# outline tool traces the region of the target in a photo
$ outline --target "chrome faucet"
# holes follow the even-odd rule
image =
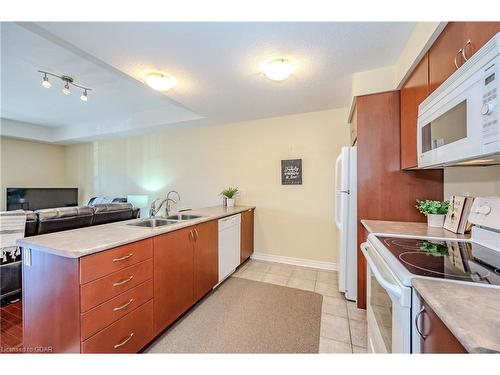
[[[181,201],[180,195],[177,191],[173,190],[167,193],[167,197],[166,214],[167,217],[169,215],[170,207],[169,202],[173,202],[175,205],[180,199]],[[177,196],[177,200],[170,198],[171,193],[172,194],[174,194]]]
[[[165,217],[169,215],[170,208],[169,203],[171,202],[175,204],[179,199],[180,201],[180,196],[178,192],[176,191],[170,191],[165,199],[158,198],[154,200],[151,204],[149,213],[151,218],[155,217],[155,216],[161,209],[166,202],[166,213]],[[170,195],[173,193],[177,195],[177,200],[170,198]],[[161,202],[157,208],[156,204],[160,199],[162,201]]]

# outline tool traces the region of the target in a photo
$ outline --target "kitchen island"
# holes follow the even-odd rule
[[[241,262],[245,261],[253,251],[253,229],[254,207],[246,206],[230,207],[210,207],[181,213],[197,217],[152,228],[133,225],[142,219],[138,219],[36,236],[19,240],[18,245],[23,248],[23,308],[24,352],[84,353],[132,353],[139,352],[205,295],[218,284],[218,219],[234,215],[241,214]]]

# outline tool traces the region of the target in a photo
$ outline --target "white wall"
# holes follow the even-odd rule
[[[1,187],[0,210],[5,210],[6,187],[65,187],[66,183],[65,146],[1,137],[0,140],[0,173]]]
[[[182,202],[178,208],[210,206],[220,204],[219,192],[226,186],[237,186],[243,191],[236,204],[257,205],[255,229],[255,250],[269,254],[301,258],[319,261],[336,262],[337,235],[333,221],[333,192],[335,159],[341,147],[349,143],[349,133],[346,121],[348,108],[344,108],[254,121],[173,131],[165,133],[78,145],[67,146],[67,181],[80,187],[82,203],[92,195],[148,194],[152,198],[164,196],[167,191],[174,189],[180,191]],[[280,160],[290,158],[303,158],[303,186],[282,186],[280,178]]]
[[[451,195],[461,195],[468,194],[472,196],[500,196],[500,166],[476,167],[472,166],[470,167],[456,167],[444,169],[444,196],[447,200]]]

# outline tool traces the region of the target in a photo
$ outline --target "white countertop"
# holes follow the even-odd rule
[[[473,284],[469,285],[448,282],[440,280],[414,279],[413,285],[421,296],[434,311],[453,334],[469,352],[474,353],[500,352],[500,289],[496,288],[478,286]]]
[[[361,222],[368,232],[382,235],[409,236],[431,238],[441,238],[463,240],[470,239],[470,234],[457,234],[442,228],[427,227],[427,223],[417,222],[404,222],[392,221],[370,220],[362,220]]]
[[[136,219],[105,224],[58,232],[29,237],[22,239],[16,241],[18,246],[70,258],[77,258],[126,244],[180,229],[204,222],[240,213],[247,210],[256,208],[253,206],[243,206],[227,207],[217,206],[186,211],[181,213],[192,215],[200,215],[200,218],[154,228],[143,227],[128,225],[133,222],[143,220],[141,219]]]

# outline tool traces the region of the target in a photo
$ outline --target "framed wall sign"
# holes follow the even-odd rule
[[[281,160],[281,175],[282,185],[302,185],[302,159],[292,159],[290,160]]]

